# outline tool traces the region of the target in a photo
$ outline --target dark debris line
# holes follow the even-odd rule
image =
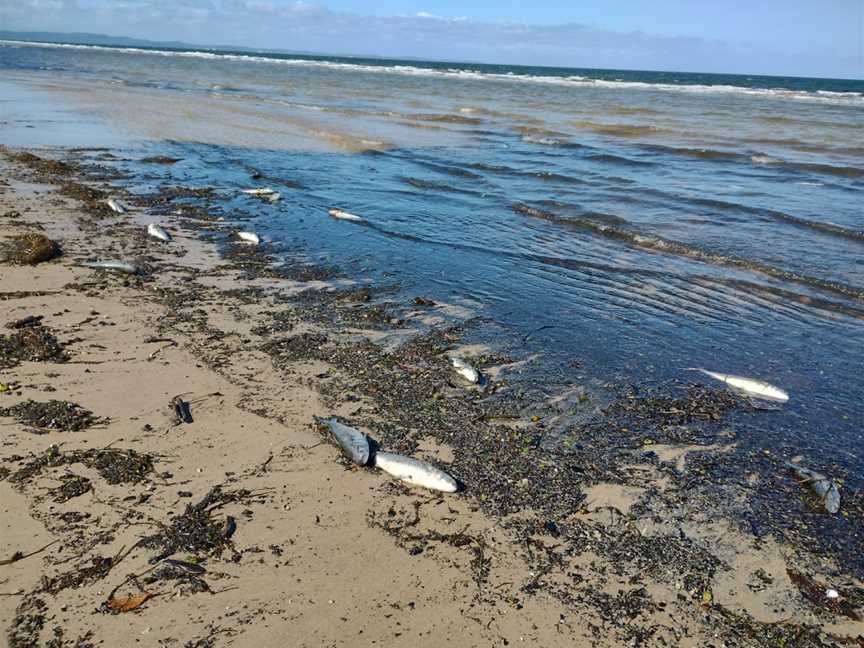
[[[579,487],[605,481],[620,483],[626,480],[621,448],[643,445],[633,420],[651,421],[664,420],[668,425],[697,420],[718,423],[737,402],[731,397],[708,390],[695,390],[682,399],[625,399],[605,413],[602,418],[568,431],[571,438],[584,441],[580,448],[573,446],[566,452],[542,447],[542,426],[516,428],[494,423],[507,410],[507,399],[490,399],[488,394],[452,389],[453,372],[443,352],[452,347],[463,331],[457,328],[422,335],[391,353],[372,343],[344,344],[322,335],[309,333],[272,339],[261,348],[272,356],[277,367],[308,359],[327,361],[341,371],[320,389],[335,404],[347,393],[358,393],[372,399],[374,418],[359,419],[387,447],[410,454],[424,436],[451,447],[456,458],[450,468],[489,514],[504,515],[528,508],[551,517],[565,517],[581,510],[585,498]],[[512,416],[519,417],[523,404],[512,400]],[[629,435],[619,432],[634,429]],[[385,423],[378,420],[383,412]]]

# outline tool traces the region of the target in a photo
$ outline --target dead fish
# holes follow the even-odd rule
[[[322,419],[315,419],[321,422],[327,424],[331,432],[336,439],[344,453],[352,462],[359,466],[364,466],[368,463],[370,454],[369,441],[365,434],[354,428],[348,426],[339,422],[337,418],[334,417],[326,420]]]
[[[152,223],[148,225],[147,230],[147,234],[164,242],[171,242],[171,236],[162,226]]]
[[[139,274],[140,269],[134,265],[126,262],[114,260],[108,260],[104,261],[84,262],[79,265],[85,267],[106,270],[110,270],[130,274]]]
[[[810,487],[813,491],[821,500],[824,507],[827,512],[833,514],[838,512],[840,507],[840,496],[838,487],[834,481],[815,471],[802,467],[790,462],[786,462],[785,465],[797,474],[799,478]]]
[[[245,189],[241,191],[247,195],[260,196],[267,196],[277,194],[276,190],[269,188],[255,188],[251,189]]]
[[[375,456],[375,466],[394,477],[409,484],[433,490],[445,492],[457,492],[458,484],[452,476],[430,464],[416,459],[392,453],[378,452]]]
[[[246,242],[256,245],[260,245],[260,239],[258,235],[253,232],[241,231],[237,233],[238,238]]]
[[[272,203],[278,202],[281,198],[281,194],[277,192],[264,196],[266,200]]]
[[[114,199],[108,199],[107,204],[111,210],[117,213],[125,213],[129,210],[125,205],[118,200]]]
[[[693,367],[685,370],[698,371],[717,380],[724,382],[728,385],[747,394],[747,395],[773,401],[785,402],[789,400],[789,394],[785,391],[768,383],[759,380],[733,375],[713,372],[701,368]]]
[[[335,209],[330,209],[328,213],[332,217],[337,219],[355,222],[363,222],[362,218],[356,215],[350,213],[343,210],[334,208]]]
[[[468,363],[460,358],[453,357],[451,361],[454,368],[457,373],[471,383],[474,384],[478,383],[480,379],[480,375],[478,371]]]

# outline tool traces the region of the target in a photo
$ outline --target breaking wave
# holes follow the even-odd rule
[[[495,72],[467,67],[426,67],[416,64],[398,64],[338,61],[321,58],[303,58],[288,55],[197,50],[179,50],[52,43],[0,40],[0,45],[10,47],[32,47],[98,50],[116,53],[232,61],[351,70],[377,74],[389,74],[497,82],[547,84],[580,88],[610,88],[698,94],[729,94],[778,99],[864,106],[864,92],[809,91],[780,88],[763,88],[721,84],[676,84],[639,81],[602,79],[577,75],[533,74],[512,72]]]

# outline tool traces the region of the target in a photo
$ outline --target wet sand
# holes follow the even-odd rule
[[[50,645],[255,646],[383,645],[388,646],[664,646],[776,646],[863,645],[862,584],[831,560],[765,536],[754,537],[669,486],[725,447],[656,444],[648,438],[638,452],[654,452],[653,458],[631,464],[621,483],[558,481],[560,505],[518,496],[540,473],[492,487],[479,483],[485,464],[502,467],[523,452],[527,466],[543,462],[537,448],[508,448],[523,439],[526,426],[480,425],[475,472],[464,470],[465,492],[442,496],[402,485],[371,469],[352,468],[314,423],[314,417],[334,414],[358,423],[387,449],[408,452],[450,469],[467,447],[461,438],[445,444],[427,419],[409,431],[397,425],[405,416],[380,405],[407,383],[434,384],[441,413],[467,411],[476,394],[448,378],[442,340],[450,340],[448,353],[459,352],[459,330],[444,328],[432,342],[400,355],[366,347],[363,341],[395,327],[409,340],[429,309],[403,309],[398,323],[345,283],[314,272],[273,272],[255,249],[237,244],[223,257],[189,219],[170,221],[171,244],[144,236],[149,208],[133,199],[130,214],[114,216],[57,192],[63,182],[110,190],[98,173],[21,165],[8,150],[0,168],[0,246],[16,234],[39,231],[62,245],[63,256],[34,266],[0,264],[0,324],[39,315],[41,331],[56,337],[69,359],[63,362],[25,361],[0,369],[0,407],[53,400],[75,403],[100,419],[83,430],[65,431],[2,418],[0,559],[13,560],[0,566],[0,613],[9,646]],[[133,278],[80,267],[80,260],[137,259],[150,273]],[[505,382],[509,363],[489,352],[483,368],[496,384]],[[178,395],[191,404],[193,423],[177,423],[170,400]],[[304,289],[328,287],[341,290],[334,299],[303,302]],[[816,591],[825,583],[841,592],[839,601],[822,600]],[[150,597],[130,612],[111,611],[109,601],[135,604]],[[376,373],[399,378],[375,383]],[[481,349],[461,350],[482,359]],[[504,458],[488,453],[498,445]]]

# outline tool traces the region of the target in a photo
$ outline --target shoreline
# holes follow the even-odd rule
[[[460,348],[461,326],[410,332],[403,325],[428,317],[428,306],[382,303],[380,288],[332,284],[333,274],[318,266],[271,267],[266,251],[234,244],[223,257],[193,223],[208,210],[194,207],[169,222],[175,241],[166,246],[144,235],[148,213],[172,207],[181,190],[144,199],[126,195],[134,210],[120,217],[104,212],[102,191],[111,189],[103,172],[30,160],[26,169],[4,150],[0,235],[40,230],[64,248],[59,259],[33,266],[4,265],[3,322],[43,314],[42,329],[58,339],[71,358],[61,363],[27,362],[3,370],[1,382],[15,386],[0,397],[0,408],[26,401],[65,400],[91,411],[101,421],[83,430],[32,434],[19,422],[4,428],[2,556],[30,552],[57,538],[60,543],[5,567],[1,608],[13,647],[62,628],[63,641],[123,642],[130,620],[149,645],[281,645],[287,635],[314,645],[358,642],[371,644],[535,645],[704,645],[718,637],[731,645],[824,645],[821,641],[861,641],[864,626],[836,607],[806,596],[808,584],[829,582],[856,611],[864,604],[863,584],[834,562],[764,534],[744,535],[735,516],[713,518],[717,511],[745,503],[719,502],[704,510],[707,500],[669,483],[709,469],[734,438],[677,429],[735,407],[719,392],[704,389],[674,402],[691,417],[677,425],[641,401],[635,412],[659,428],[650,439],[621,427],[614,454],[600,440],[633,411],[587,432],[583,448],[562,456],[542,447],[530,424],[510,422],[540,403],[516,402],[506,388],[511,360],[492,350],[470,350],[470,356],[492,379],[492,393],[479,394],[451,383],[445,352]],[[350,469],[312,421],[330,413],[358,425],[386,448],[438,462],[466,483],[465,493],[441,497],[404,487],[371,470]],[[166,530],[194,504],[217,505],[215,519],[199,516],[190,548],[170,553],[186,566],[150,562],[165,548]],[[151,274],[126,278],[78,267],[76,259],[142,257]],[[112,591],[154,595],[133,612],[98,613]],[[171,396],[190,391],[194,423],[172,425]],[[390,349],[361,340],[383,332],[404,333],[407,343]],[[537,416],[550,423],[567,412],[545,403]],[[231,516],[237,530],[221,538],[210,533]],[[481,399],[501,393],[503,399],[491,409]],[[104,449],[135,451],[133,455],[98,455]],[[60,502],[67,482],[75,495]],[[23,285],[30,295],[9,295]],[[111,474],[111,461],[126,468]],[[586,396],[577,391],[568,406]]]

